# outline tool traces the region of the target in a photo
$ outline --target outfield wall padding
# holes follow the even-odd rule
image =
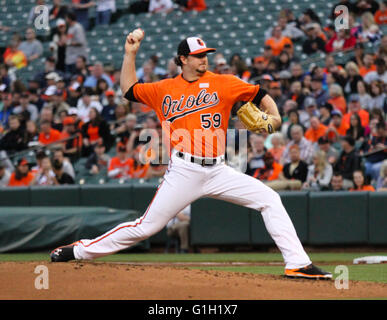
[[[49,248],[53,249],[58,246],[72,243],[81,239],[92,239],[103,234],[119,224],[127,221],[134,220],[139,216],[139,212],[132,210],[120,210],[103,207],[53,207],[46,206],[42,207],[0,207],[0,252],[41,250]],[[147,243],[140,243],[139,245],[145,248]]]
[[[364,244],[387,245],[387,192],[280,192],[281,200],[295,226],[298,236],[303,244],[312,245],[343,245]],[[35,207],[58,207],[58,212],[65,212],[70,207],[79,209],[79,215],[88,207],[106,207],[121,210],[135,210],[137,214],[136,218],[142,216],[150,205],[159,185],[152,183],[140,183],[136,180],[126,184],[60,186],[51,188],[43,187],[0,188],[0,211],[5,207],[25,207],[27,211]],[[192,204],[190,237],[191,244],[198,246],[213,245],[273,245],[274,243],[266,230],[260,212],[218,200],[206,198],[197,200]],[[166,228],[149,239],[150,244],[164,245],[167,241]],[[0,216],[0,242],[5,249],[3,231],[10,217],[8,212],[8,216]],[[63,225],[67,217],[71,225],[80,218],[63,215]],[[35,224],[33,219],[27,219],[24,224],[29,223]],[[39,221],[44,221],[42,215]]]

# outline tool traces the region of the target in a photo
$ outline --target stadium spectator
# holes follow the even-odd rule
[[[125,144],[128,142],[129,138],[133,132],[134,129],[137,123],[137,119],[136,115],[130,113],[126,115],[125,120],[125,121],[121,123],[118,127],[116,127],[114,131],[117,137],[119,137],[121,142]]]
[[[328,188],[328,191],[345,191],[344,187],[343,186],[343,182],[344,180],[342,174],[338,172],[334,172],[331,179],[330,184]]]
[[[366,179],[362,170],[355,170],[353,173],[353,181],[354,187],[349,189],[349,191],[371,191],[371,192],[375,191],[375,188],[371,185],[366,182]]]
[[[289,154],[290,162],[286,163],[283,168],[282,174],[280,174],[280,178],[276,186],[272,185],[272,188],[278,190],[284,190],[288,189],[293,190],[300,190],[303,184],[306,180],[307,175],[308,171],[308,166],[300,157],[300,150],[298,145],[292,145],[289,149]]]
[[[34,178],[31,184],[31,185],[44,186],[49,186],[56,185],[59,183],[56,179],[54,171],[52,169],[51,161],[49,157],[45,156],[46,157],[42,158],[40,166],[38,170],[34,176]]]
[[[80,23],[83,27],[85,31],[89,31],[89,9],[95,6],[96,4],[94,1],[90,0],[72,0],[71,6],[74,13],[76,17],[76,21]]]
[[[353,62],[360,68],[364,66],[364,58],[365,54],[364,45],[365,44],[357,42],[355,45],[354,50],[354,56],[348,60]]]
[[[379,176],[377,181],[376,183],[376,187],[377,191],[387,191],[387,160],[384,160],[382,164],[380,170]]]
[[[55,32],[49,45],[50,50],[53,57],[55,57],[56,63],[56,69],[65,72],[65,58],[66,50],[67,34],[66,23],[64,19],[58,19],[56,23],[56,32]]]
[[[367,54],[364,54],[363,62],[362,66],[359,67],[359,74],[364,78],[366,74],[372,71],[376,71],[376,66],[374,63],[374,58],[373,54],[369,53],[365,53]]]
[[[312,77],[311,88],[311,97],[313,97],[316,101],[317,106],[320,106],[324,104],[328,101],[329,97],[329,92],[323,88],[323,77],[317,75]]]
[[[270,134],[271,139],[270,141],[272,145],[273,146],[269,149],[268,150],[273,156],[275,162],[280,163],[284,149],[285,149],[285,141],[284,137],[281,132],[277,132],[271,135]]]
[[[374,180],[376,181],[380,172],[381,164],[382,166],[383,161],[387,159],[387,137],[386,126],[385,122],[378,122],[376,126],[376,134],[369,139],[362,147],[363,154],[365,159],[365,173],[370,176]]]
[[[116,156],[111,158],[108,167],[108,177],[112,179],[131,179],[134,163],[134,159],[129,157],[125,145],[121,143],[117,143],[117,152]]]
[[[365,128],[361,125],[361,120],[358,114],[354,113],[353,113],[350,118],[350,125],[346,133],[347,136],[351,136],[355,141],[356,142],[363,142],[365,138],[366,134],[366,132]]]
[[[75,66],[77,57],[80,56],[88,57],[87,48],[87,40],[84,29],[81,24],[76,21],[76,17],[74,13],[70,12],[66,14],[66,22],[68,26],[67,37],[66,49],[65,56],[65,66],[66,72],[71,74],[75,71],[76,67]]]
[[[46,58],[44,65],[44,69],[40,72],[38,72],[34,75],[33,80],[39,83],[39,89],[41,89],[47,87],[47,83],[46,78],[47,75],[54,72],[58,74],[59,74],[59,70],[56,69],[56,61],[54,57],[50,56]]]
[[[370,110],[375,108],[383,110],[385,106],[386,100],[386,95],[385,91],[383,87],[384,86],[382,82],[377,80],[375,80],[371,82],[370,86],[370,90],[371,100],[369,106]]]
[[[43,51],[43,47],[41,42],[38,40],[36,38],[35,30],[32,28],[27,28],[25,34],[25,41],[23,41],[19,44],[18,49],[24,53],[26,57],[28,62],[30,62],[38,58],[42,55]]]
[[[40,14],[40,10],[36,10],[37,5],[38,6],[42,6],[45,5],[45,0],[36,0],[35,2],[35,6],[31,7],[31,8],[28,14],[27,23],[28,25],[32,25],[35,21],[36,17]]]
[[[370,12],[372,15],[375,14],[379,7],[379,5],[377,1],[373,0],[357,0],[355,4],[355,12],[359,15],[361,15],[365,13],[366,12]]]
[[[333,165],[337,160],[339,156],[339,153],[336,148],[334,148],[331,144],[331,143],[327,137],[320,137],[317,142],[317,145],[315,149],[314,153],[321,151],[325,152],[327,162]]]
[[[105,153],[106,149],[103,143],[102,142],[98,142],[94,147],[94,151],[87,159],[87,161],[85,165],[85,168],[89,170],[89,173],[95,175],[100,173],[101,172],[107,171],[110,160],[111,159],[109,155]]]
[[[275,26],[273,29],[271,37],[266,40],[265,43],[266,46],[270,46],[272,50],[273,56],[278,56],[281,52],[286,44],[293,46],[293,43],[291,39],[282,35],[282,31],[280,26]]]
[[[62,5],[62,0],[53,0],[53,4],[50,10],[49,11],[49,19],[50,21],[54,21],[58,19],[63,19],[65,18],[68,11],[68,7],[66,5]]]
[[[172,0],[149,0],[149,6],[148,11],[151,13],[168,13],[173,11],[173,4]]]
[[[93,94],[94,96],[94,91],[90,88],[85,88],[82,95],[80,99],[78,99],[77,106],[77,116],[85,123],[89,121],[90,111],[93,107],[94,108],[98,111],[98,113],[102,112],[103,108],[103,107],[99,101],[92,98]]]
[[[386,0],[379,2],[379,9],[375,12],[374,17],[375,23],[379,25],[383,25],[387,24],[387,2]]]
[[[24,52],[18,49],[20,41],[21,40],[13,39],[10,43],[8,47],[6,49],[3,55],[3,60],[5,64],[6,64],[8,68],[13,68],[20,69],[26,67],[28,63],[27,57],[25,56]]]
[[[75,161],[79,156],[81,152],[82,144],[82,136],[76,126],[76,119],[72,116],[66,116],[63,121],[63,129],[61,133],[61,140],[63,140],[63,151],[64,155],[70,159],[71,161]]]
[[[309,128],[310,126],[310,119],[313,117],[319,117],[319,112],[317,107],[317,103],[316,99],[310,96],[309,96],[305,98],[304,103],[304,110],[300,110],[299,113],[300,117],[300,121],[303,127],[305,128]]]
[[[330,103],[326,103],[326,104],[320,106],[319,111],[319,115],[320,113],[319,119],[321,123],[322,124],[328,127],[331,122],[331,112],[333,111],[333,107]]]
[[[188,253],[189,247],[189,231],[190,225],[191,209],[191,205],[189,205],[180,212],[172,219],[168,222],[166,226],[167,232],[167,236],[170,238],[178,238],[179,242],[179,246],[177,249],[177,253]]]
[[[194,11],[192,10],[199,12],[203,11],[207,9],[207,6],[205,0],[178,0],[177,3],[183,11]]]
[[[334,171],[337,171],[341,173],[344,179],[344,188],[347,189],[353,187],[352,177],[352,173],[356,170],[360,168],[360,157],[356,154],[355,145],[355,140],[351,137],[346,136],[341,139],[341,143],[342,151],[337,161],[334,165]]]
[[[368,84],[369,84],[373,81],[377,80],[382,81],[385,85],[387,82],[387,71],[386,62],[385,60],[381,58],[377,58],[375,61],[376,69],[376,71],[372,71],[368,73],[367,74],[364,78],[364,81]]]
[[[303,46],[303,52],[306,54],[313,54],[320,51],[325,53],[325,41],[317,34],[318,30],[315,25],[316,24],[310,24],[305,27],[307,38],[303,43],[302,48]]]
[[[106,121],[110,122],[115,120],[115,110],[117,106],[116,102],[115,101],[115,92],[112,90],[108,90],[105,92],[106,100],[107,98],[107,103],[103,105],[103,109],[102,110],[101,115]]]
[[[12,187],[16,187],[29,186],[32,184],[34,179],[34,175],[30,170],[28,161],[24,158],[18,160],[15,170],[11,175],[9,181],[8,186]]]
[[[363,127],[367,127],[369,123],[369,113],[365,110],[362,109],[360,103],[359,95],[355,94],[353,94],[349,97],[348,112],[348,113],[343,116],[343,120],[341,120],[349,126],[350,124],[350,119],[351,115],[355,113],[358,114],[361,120],[361,124]]]
[[[310,120],[310,125],[309,129],[306,130],[305,134],[305,138],[312,142],[313,143],[317,142],[320,137],[325,136],[327,129],[327,127],[321,123],[317,116],[312,116]]]
[[[0,187],[6,187],[8,186],[11,175],[11,173],[3,162],[2,160],[0,163]]]
[[[2,96],[2,100],[0,103],[1,107],[0,116],[0,127],[2,132],[6,129],[8,128],[8,124],[9,118],[13,111],[12,100],[12,94],[7,93],[3,93]]]
[[[352,35],[351,35],[349,30],[345,29],[340,29],[336,34],[334,37],[329,40],[328,41],[325,46],[325,51],[328,53],[341,51],[348,50],[354,48],[354,47],[356,43],[356,38]]]
[[[346,105],[346,101],[344,97],[343,91],[341,86],[337,84],[332,84],[329,88],[329,98],[327,102],[332,105],[334,109],[338,110],[343,114],[347,113],[346,112],[347,107]]]
[[[52,160],[53,160],[53,164],[56,163],[59,165],[60,164],[63,171],[64,172],[68,175],[74,179],[75,177],[75,171],[73,166],[69,158],[65,157],[65,154],[62,148],[54,150]]]
[[[86,78],[84,83],[83,84],[84,87],[89,87],[95,89],[97,89],[97,84],[99,79],[104,79],[107,83],[107,84],[110,89],[113,85],[112,81],[108,75],[104,72],[104,68],[102,63],[101,62],[97,62],[92,66],[91,71],[91,75]]]
[[[73,184],[75,183],[74,178],[65,172],[64,173],[64,168],[63,163],[60,162],[56,160],[54,160],[52,165],[53,171],[55,175],[55,178],[58,184],[61,185]]]
[[[97,0],[96,3],[96,25],[106,25],[110,24],[110,22],[112,14],[116,12],[116,1],[114,0]]]
[[[249,152],[248,151],[247,165],[246,174],[251,175],[253,175],[256,170],[256,169],[264,167],[264,163],[263,159],[264,155],[267,151],[264,145],[265,140],[262,135],[255,134],[251,134],[249,138],[249,140],[251,148]]]
[[[107,150],[109,150],[112,144],[112,138],[109,127],[106,121],[102,118],[100,114],[96,108],[92,107],[89,112],[89,121],[83,124],[81,131],[82,132],[83,142],[82,144],[83,148],[83,154],[87,156],[91,154],[94,148],[95,144],[101,141],[103,142]]]
[[[25,133],[25,129],[21,125],[18,116],[14,115],[9,115],[9,129],[2,137],[0,141],[0,150],[6,151],[9,156],[18,151],[25,149],[25,139],[24,141]]]
[[[357,90],[359,97],[359,101],[362,109],[364,109],[368,111],[371,110],[370,106],[372,102],[372,98],[367,89],[369,87],[368,86],[363,80],[359,80],[357,83]]]
[[[274,157],[269,151],[264,154],[263,158],[264,166],[258,168],[253,172],[252,176],[257,179],[265,183],[269,186],[268,182],[274,181],[279,179],[280,174],[283,170],[283,166],[274,160]]]
[[[306,181],[303,185],[303,189],[315,191],[322,191],[327,190],[332,177],[333,170],[331,164],[327,161],[325,152],[319,149],[313,156],[313,164],[308,167],[308,173]]]
[[[33,120],[29,120],[26,122],[25,139],[25,145],[29,147],[34,145],[37,144],[39,137],[39,133],[36,122],[32,121]]]
[[[291,139],[286,146],[283,154],[283,158],[281,162],[282,163],[286,163],[290,162],[290,156],[289,151],[291,146],[294,145],[298,145],[298,146],[300,150],[300,159],[304,161],[309,164],[311,162],[313,153],[313,146],[311,142],[306,139],[303,135],[303,130],[302,126],[298,125],[293,125],[290,132],[291,136]]]
[[[40,129],[39,140],[38,140],[41,145],[46,145],[51,144],[61,139],[61,133],[57,130],[53,128],[52,129],[51,122],[48,120],[42,120],[40,123]]]

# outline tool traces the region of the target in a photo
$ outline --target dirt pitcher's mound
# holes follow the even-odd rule
[[[162,299],[171,300],[192,299],[196,300],[205,299],[213,300],[220,299],[228,299],[232,300],[243,299],[249,300],[266,299],[290,299],[387,298],[387,285],[369,282],[349,282],[349,290],[339,290],[335,288],[334,281],[322,281],[286,279],[282,276],[262,275],[217,271],[210,271],[194,270],[182,267],[166,266],[134,266],[104,263],[81,263],[77,262],[65,263],[51,263],[46,262],[8,262],[0,263],[0,299],[122,299],[157,300]],[[35,285],[40,286],[47,280],[49,289],[36,289]],[[48,268],[35,268],[40,265]],[[48,274],[48,278],[42,279]]]

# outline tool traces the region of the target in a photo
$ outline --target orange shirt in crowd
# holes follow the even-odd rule
[[[91,124],[90,124],[87,129],[87,132],[89,137],[89,141],[92,143],[96,141],[100,138],[99,133],[99,128],[98,126],[94,126]]]
[[[382,11],[380,10],[379,10],[375,12],[374,18],[375,22],[380,25],[383,24],[387,24],[387,10]]]
[[[317,142],[320,137],[324,136],[328,128],[324,125],[320,123],[320,124],[317,130],[316,130],[311,127],[305,132],[305,138],[310,141],[315,142]]]
[[[361,120],[361,124],[363,127],[367,127],[369,123],[369,113],[365,110],[361,109],[361,110],[357,112]],[[344,115],[342,121],[348,125],[348,128],[350,125],[350,118],[352,114],[352,112]]]
[[[126,159],[125,161],[121,161],[118,157],[115,157],[111,158],[108,169],[108,173],[109,172],[115,169],[124,169],[124,174],[121,173],[114,177],[116,178],[120,178],[124,176],[132,176],[134,164],[134,159],[130,158]]]
[[[27,59],[25,55],[21,50],[17,50],[13,51],[9,48],[7,48],[4,53],[3,56],[4,62],[8,64],[11,62],[17,69],[23,68],[23,67],[27,66]]]
[[[150,163],[145,163],[147,164],[141,164],[134,168],[133,167],[132,173],[132,177],[136,179],[143,178],[145,178],[149,169]]]
[[[39,135],[39,142],[44,145],[46,145],[52,143],[61,139],[61,132],[55,129],[51,128],[49,134],[46,134],[42,132]]]
[[[345,136],[348,129],[349,129],[349,126],[346,122],[345,124],[342,120],[340,127],[337,127],[332,124],[332,123],[328,126],[335,129],[337,129],[336,130],[340,136]],[[328,134],[328,138],[330,139],[333,138],[330,134]]]
[[[276,162],[273,162],[273,169],[269,171],[264,171],[265,169],[265,167],[256,169],[253,175],[253,177],[264,181],[271,181],[276,180],[278,179],[280,174],[283,170],[283,166],[280,164]]]
[[[34,177],[34,175],[32,172],[28,172],[27,176],[23,177],[22,179],[18,180],[15,177],[15,172],[13,172],[10,177],[10,179],[8,185],[9,186],[14,187],[29,186],[31,183]]]
[[[274,147],[269,149],[268,152],[270,152],[272,154],[275,161],[279,162],[285,149],[285,146],[281,146],[283,147],[275,148]]]
[[[291,44],[289,45],[293,46],[292,40],[290,38],[286,37],[282,37],[278,40],[272,37],[266,40],[265,45],[267,45],[271,47],[272,48],[272,52],[274,56],[278,56],[281,52],[286,44]]]
[[[205,0],[188,0],[187,5],[187,9],[185,10],[195,10],[199,12],[205,10],[207,8]]]
[[[364,79],[364,76],[368,73],[372,71],[376,71],[376,66],[374,63],[370,68],[366,68],[365,66],[360,67],[359,69],[359,73]]]
[[[346,112],[347,107],[345,98],[342,96],[337,96],[339,97],[330,98],[327,102],[331,104],[334,108],[334,109],[338,110],[344,115]]]
[[[356,187],[357,188],[350,188],[349,191],[375,191],[374,187],[370,185],[365,185],[360,188]]]

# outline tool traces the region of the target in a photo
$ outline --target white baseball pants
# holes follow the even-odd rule
[[[280,250],[283,256],[287,269],[299,268],[311,264],[310,260],[297,236],[295,229],[282,203],[279,195],[260,181],[252,177],[239,172],[223,163],[204,167],[199,164],[189,162],[178,157],[173,152],[168,169],[153,199],[143,216],[135,221],[123,223],[114,228],[101,236],[91,240],[84,239],[77,242],[74,248],[75,259],[92,259],[111,254],[129,247],[140,241],[144,240],[163,229],[170,219],[192,202],[202,197],[210,197],[230,202],[256,210],[261,212],[266,228]]]

